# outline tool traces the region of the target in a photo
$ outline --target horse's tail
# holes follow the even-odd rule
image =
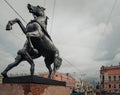
[[[54,62],[54,66],[56,67],[54,67],[57,71],[59,69],[62,64],[62,57],[61,59],[58,55],[58,57],[55,57]]]

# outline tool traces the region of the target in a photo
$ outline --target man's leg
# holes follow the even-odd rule
[[[5,70],[0,74],[4,76],[2,77],[8,77],[7,74],[7,72],[13,68],[14,67],[18,65],[22,60],[22,56],[21,55],[17,55],[17,57],[16,57],[14,62],[8,65]]]
[[[24,58],[31,66],[30,71],[32,76],[33,74],[34,76],[34,69],[35,65],[33,60],[31,56],[30,56],[28,52],[25,52],[24,54]]]

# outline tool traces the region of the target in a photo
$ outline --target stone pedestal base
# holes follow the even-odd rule
[[[49,79],[36,76],[18,76],[20,77],[15,77],[3,78],[3,82],[4,83],[0,84],[0,95],[70,95],[70,90],[67,86],[66,88],[66,84],[65,82],[57,81]]]
[[[38,84],[34,84],[29,83],[25,84],[0,84],[0,95],[70,95],[70,91],[68,87],[62,86],[48,85]]]
[[[25,83],[23,84],[27,83],[31,83],[40,84],[55,85],[62,86],[66,86],[66,82],[58,81],[47,78],[40,77],[35,75],[31,76],[23,76],[11,77],[3,78],[3,83],[18,83],[16,84],[20,83],[18,84]]]

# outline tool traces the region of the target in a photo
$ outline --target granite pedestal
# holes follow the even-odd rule
[[[4,83],[0,84],[0,95],[70,95],[70,90],[67,86],[66,88],[66,83],[64,82],[53,80],[46,78],[44,78],[36,76],[20,76],[18,77],[13,77],[3,78],[3,82]]]
[[[42,84],[53,85],[66,86],[66,82],[58,81],[47,78],[45,78],[33,75],[34,76],[23,76],[11,77],[3,78],[3,83],[15,83],[19,84],[24,83],[29,83]]]

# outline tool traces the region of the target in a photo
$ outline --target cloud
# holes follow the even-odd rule
[[[120,7],[119,5],[120,1],[117,1],[116,5],[110,17],[109,22],[107,22],[109,16],[113,5],[113,0],[78,0],[74,1],[70,0],[62,1],[64,0],[60,0],[56,2],[56,4],[54,18],[52,30],[51,32],[52,16],[52,14],[53,2],[49,1],[46,2],[46,13],[50,19],[49,20],[48,27],[48,31],[52,37],[53,41],[60,51],[61,56],[65,58],[70,61],[72,65],[71,65],[63,59],[63,64],[59,71],[59,72],[70,73],[76,72],[79,73],[87,73],[86,77],[98,77],[100,67],[103,65],[108,65],[119,61],[119,55],[120,57],[119,50],[120,46],[119,41],[119,34],[120,36],[119,27],[120,23],[118,19],[120,19],[120,15],[119,11]],[[16,37],[12,37],[11,32],[0,32],[0,46],[5,49],[0,49],[4,52],[3,53],[9,52],[10,54],[4,56],[9,56],[10,59],[15,58],[16,53],[19,49],[23,47],[24,42],[26,38],[25,37],[22,33],[18,25],[14,25],[12,33],[19,36],[18,40]],[[10,2],[23,17],[27,22],[31,20],[33,16],[29,14],[27,9],[26,6],[27,3],[30,3],[34,5],[39,4],[39,5],[43,5],[43,4],[42,0],[40,1],[27,1],[24,0],[20,1],[15,1],[17,2],[10,1]],[[5,26],[8,20],[18,17],[19,18],[9,7],[4,7],[7,5],[6,4],[2,2],[1,9],[5,8],[4,9],[1,14],[2,19],[0,19],[1,23]],[[44,63],[42,58],[35,60],[36,66],[36,72],[42,72],[47,71],[47,70]],[[12,71],[14,74],[15,70],[18,74],[21,69],[25,72],[29,72],[29,66],[27,62],[22,62],[20,66],[16,67],[17,68]],[[10,16],[8,16],[8,12],[10,12]],[[23,41],[19,40],[20,37]],[[24,68],[28,67],[27,69]],[[6,62],[5,63],[7,66]],[[75,68],[77,67],[78,69]]]
[[[84,12],[80,10],[77,14],[77,17],[74,13],[70,15],[69,15],[71,11],[68,11],[68,14],[61,14],[65,17],[61,19],[63,20],[58,20],[57,17],[58,17],[62,16],[59,14],[59,16],[56,16],[56,22],[55,24],[54,31],[52,31],[52,36],[53,36],[55,40],[55,44],[59,46],[58,47],[60,50],[63,57],[67,57],[68,60],[72,63],[79,68],[80,68],[80,72],[78,71],[79,73],[83,73],[85,72],[89,74],[87,75],[97,75],[99,74],[99,70],[102,65],[105,65],[112,64],[115,54],[114,50],[118,49],[117,44],[113,43],[116,40],[112,39],[114,38],[118,35],[113,36],[115,32],[114,25],[113,21],[109,21],[107,24],[106,22],[109,12],[110,14],[110,9],[112,5],[112,0],[109,4],[106,2],[108,1],[102,2],[104,1],[98,1],[101,3],[94,4],[96,5],[91,8],[90,8],[87,6],[84,10]],[[74,14],[75,16],[72,20],[68,18],[74,16],[72,15]],[[106,5],[102,3],[106,3],[108,4],[107,7]],[[100,8],[101,5],[106,7]],[[80,26],[85,27],[82,29],[78,27],[82,27]],[[93,1],[90,5],[94,5]],[[105,11],[101,11],[99,10],[104,10],[105,8]],[[96,71],[96,74],[92,72]],[[84,17],[82,16],[81,15],[81,14],[85,16]],[[86,24],[85,22],[87,22],[87,26]],[[87,4],[89,3],[84,3]],[[86,14],[85,12],[86,10]],[[94,63],[94,67],[93,65]]]

